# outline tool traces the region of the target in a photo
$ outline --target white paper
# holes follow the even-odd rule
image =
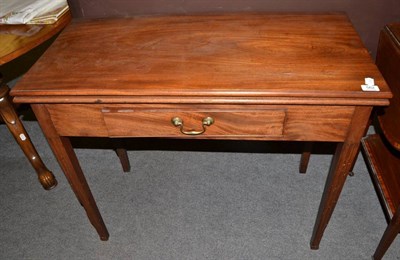
[[[63,7],[68,5],[66,0],[0,0],[0,23],[9,24],[26,24],[34,18],[47,13]]]

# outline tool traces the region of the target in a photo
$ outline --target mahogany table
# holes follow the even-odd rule
[[[71,15],[68,10],[55,24],[39,25],[0,25],[0,66],[6,65],[47,41],[61,31],[71,20]],[[0,74],[0,122],[3,120],[36,172],[39,180],[44,189],[48,190],[54,188],[57,184],[55,177],[47,168],[44,164],[32,143],[28,134],[19,118],[9,97],[9,87],[3,82],[4,78]],[[7,78],[8,74],[3,76]]]
[[[311,249],[317,249],[359,148],[359,144],[373,107],[388,105],[391,93],[347,17],[342,14],[239,14],[143,17],[80,21],[73,21],[12,91],[16,102],[31,104],[44,133],[76,195],[102,240],[107,240],[109,235],[70,142],[70,137],[123,137],[136,138],[145,137],[172,138],[298,141],[314,141],[337,142],[337,147],[327,179],[311,241]],[[361,91],[366,77],[373,78],[381,91]]]

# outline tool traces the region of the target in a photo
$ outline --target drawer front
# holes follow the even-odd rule
[[[228,138],[238,136],[260,137],[262,136],[281,137],[283,133],[286,111],[283,109],[277,109],[254,111],[192,111],[188,112],[184,111],[171,111],[169,110],[147,111],[128,109],[122,109],[104,108],[102,111],[104,119],[109,136],[114,137],[130,136],[133,137],[185,137],[189,136],[222,137]]]
[[[111,104],[46,104],[54,125],[60,135],[65,136],[129,137],[157,137],[235,139],[311,141],[344,141],[352,118],[355,106],[323,106],[301,105],[245,105],[241,106],[231,105],[197,105],[196,109],[189,105],[145,105]],[[202,122],[204,118],[211,117],[215,120],[210,126],[204,126],[205,132],[198,135],[187,135],[182,133],[179,126],[175,126],[170,120],[178,116],[183,122],[182,131],[186,132],[203,130]]]

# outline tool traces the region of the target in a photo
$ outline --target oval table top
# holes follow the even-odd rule
[[[0,24],[0,66],[26,53],[44,42],[62,30],[72,19],[70,11],[67,11],[56,23],[52,24],[47,24],[39,25],[35,24],[25,25],[10,25]]]

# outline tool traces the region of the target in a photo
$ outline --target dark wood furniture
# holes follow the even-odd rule
[[[17,58],[33,49],[49,39],[61,31],[71,20],[71,15],[68,10],[55,24],[39,25],[10,25],[0,24],[0,32],[1,36],[0,41],[0,65],[5,64]]]
[[[384,24],[398,20],[400,16],[400,5],[398,1],[390,0],[382,0],[378,1],[368,0],[332,0],[328,1],[314,0],[279,1],[257,0],[246,1],[240,0],[219,1],[213,0],[189,1],[176,0],[160,1],[155,2],[153,1],[126,1],[104,0],[99,5],[98,0],[68,0],[74,18],[100,18],[132,15],[167,14],[180,14],[195,13],[218,12],[242,12],[243,10],[256,11],[285,12],[318,12],[322,10],[340,11],[346,13],[354,24],[355,29],[360,35],[363,42],[372,55],[375,57],[377,46],[377,39],[381,29]]]
[[[311,241],[311,249],[317,249],[337,201],[351,166],[355,158],[373,106],[387,106],[392,94],[346,16],[339,14],[240,14],[143,17],[72,22],[50,48],[11,92],[17,102],[31,104],[39,123],[76,195],[102,240],[110,238],[69,139],[74,136],[120,137],[141,138],[139,137],[295,141],[316,141],[337,142],[337,147],[322,198]],[[380,88],[380,92],[363,92],[360,87],[366,77],[372,77]]]
[[[0,67],[18,58],[47,41],[61,31],[71,20],[71,15],[68,11],[55,24],[47,25],[0,25]],[[11,100],[8,95],[9,89],[0,75],[0,117],[5,123],[38,175],[39,180],[44,189],[48,190],[53,188],[58,184],[53,174],[47,169],[33,145],[15,110]]]
[[[37,25],[0,25],[0,66],[17,66],[20,64],[10,64],[17,59],[43,44],[48,42],[60,32],[71,20],[71,14],[68,10],[55,24]],[[0,79],[0,120],[3,120],[37,173],[40,182],[45,189],[49,190],[53,188],[57,185],[57,181],[54,175],[47,169],[33,145],[25,129],[14,108],[15,106],[9,96],[9,87]],[[115,150],[121,162],[124,172],[130,171],[130,166],[126,150],[117,145]],[[15,70],[15,68],[7,68],[5,71]],[[7,74],[3,76],[7,79],[11,76]],[[27,59],[28,63],[32,63],[31,59]]]
[[[400,23],[387,25],[381,32],[378,48],[376,62],[383,75],[391,89],[394,96],[389,107],[387,107],[382,111],[378,111],[378,134],[371,135],[362,139],[363,154],[368,166],[378,194],[384,208],[389,224],[377,248],[373,257],[375,259],[381,259],[393,241],[400,231],[400,131],[400,33]]]
[[[57,181],[51,171],[50,172],[41,159],[30,139],[30,138],[17,114],[8,96],[9,90],[8,86],[0,83],[0,115],[3,120],[17,142],[21,148],[27,158],[35,170],[38,176],[39,181],[45,190],[49,190],[53,188],[57,185]]]

